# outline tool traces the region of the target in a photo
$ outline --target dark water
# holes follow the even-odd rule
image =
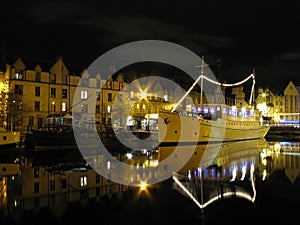
[[[255,223],[276,224],[295,224],[298,218],[300,206],[300,182],[299,178],[300,166],[300,142],[253,140],[225,144],[203,145],[196,146],[188,162],[184,164],[174,177],[150,185],[144,190],[137,186],[119,184],[104,178],[88,165],[86,161],[77,150],[35,152],[31,154],[14,154],[1,156],[0,167],[0,224],[41,224],[45,225],[64,224],[251,224]],[[143,151],[135,151],[130,162],[136,165],[147,166],[152,166],[171,156],[175,147],[162,147],[150,153]],[[125,162],[129,162],[126,155],[116,154],[116,158]],[[191,146],[180,146],[182,154],[186,154]]]

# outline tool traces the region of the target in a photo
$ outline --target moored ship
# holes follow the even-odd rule
[[[181,115],[180,113],[164,112],[159,113],[160,120],[159,124],[158,133],[159,142],[163,144],[167,143],[171,144],[175,144],[179,143],[184,144],[205,143],[212,142],[221,142],[232,141],[247,140],[265,137],[270,127],[266,125],[262,125],[259,120],[249,112],[249,115],[245,116],[236,116],[232,115],[232,107],[225,105],[209,105],[210,109],[216,110],[216,114],[214,118],[207,118],[196,115]]]
[[[179,101],[171,112],[159,112],[158,129],[158,140],[162,145],[169,144],[195,144],[213,142],[224,142],[231,141],[248,140],[260,138],[264,138],[268,132],[270,128],[267,124],[263,124],[260,119],[260,115],[253,102],[255,79],[254,73],[253,73],[243,80],[233,84],[221,83],[204,76],[203,71],[192,87],[201,79],[201,94],[200,105],[193,110],[195,111],[185,112],[176,111],[177,107],[181,102]],[[223,93],[218,88],[212,100],[207,98],[204,103],[202,94],[203,86],[203,80],[205,80],[221,87],[232,87],[232,94],[235,95],[235,99],[230,100],[224,97]],[[242,84],[251,79],[253,80],[249,102],[245,101],[245,95]],[[189,92],[188,91],[182,99],[186,96]]]

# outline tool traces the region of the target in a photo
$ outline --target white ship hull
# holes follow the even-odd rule
[[[270,127],[262,125],[257,121],[253,119],[243,118],[218,118],[214,120],[208,119],[198,119],[197,117],[187,116],[183,116],[176,113],[166,112],[159,112],[158,129],[158,139],[161,144],[191,144],[200,143],[223,142],[231,141],[248,140],[260,138],[264,138]]]

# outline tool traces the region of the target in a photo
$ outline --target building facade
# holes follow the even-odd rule
[[[290,81],[281,94],[273,93],[270,89],[266,88],[258,88],[258,92],[256,100],[256,106],[260,111],[262,116],[270,120],[275,123],[299,123],[300,114],[299,103],[299,92],[298,90],[292,81]]]
[[[6,91],[11,93],[18,98],[18,102],[9,98],[6,100],[18,105],[18,111],[14,110],[16,115],[12,118],[9,124],[7,119],[3,121],[3,126],[10,126],[10,129],[18,130],[25,133],[33,129],[40,129],[57,117],[72,117],[77,124],[87,123],[113,125],[123,125],[127,122],[122,116],[129,113],[131,116],[143,118],[148,114],[156,113],[160,110],[170,110],[171,105],[169,101],[171,91],[164,90],[159,83],[153,81],[150,85],[146,86],[137,82],[133,85],[125,87],[130,83],[122,73],[117,74],[106,79],[102,79],[101,74],[89,74],[86,68],[78,66],[69,65],[60,57],[52,61],[35,60],[18,57],[6,57],[6,62],[5,69],[0,72],[1,82],[7,84]],[[13,110],[8,110],[7,115],[11,114]],[[126,108],[127,112],[123,112]]]

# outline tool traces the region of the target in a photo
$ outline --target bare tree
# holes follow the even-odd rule
[[[8,87],[7,82],[4,82],[0,90],[0,123],[2,127],[7,129],[8,130],[15,130],[16,126],[21,123],[21,122],[24,117],[23,102],[20,95],[14,93],[12,89]]]
[[[119,93],[119,94],[116,98],[113,105],[112,110],[112,120],[117,121],[118,125],[124,127],[125,127],[127,120],[128,117],[130,113],[130,111],[132,107],[133,101],[131,100],[128,92],[123,91]]]

